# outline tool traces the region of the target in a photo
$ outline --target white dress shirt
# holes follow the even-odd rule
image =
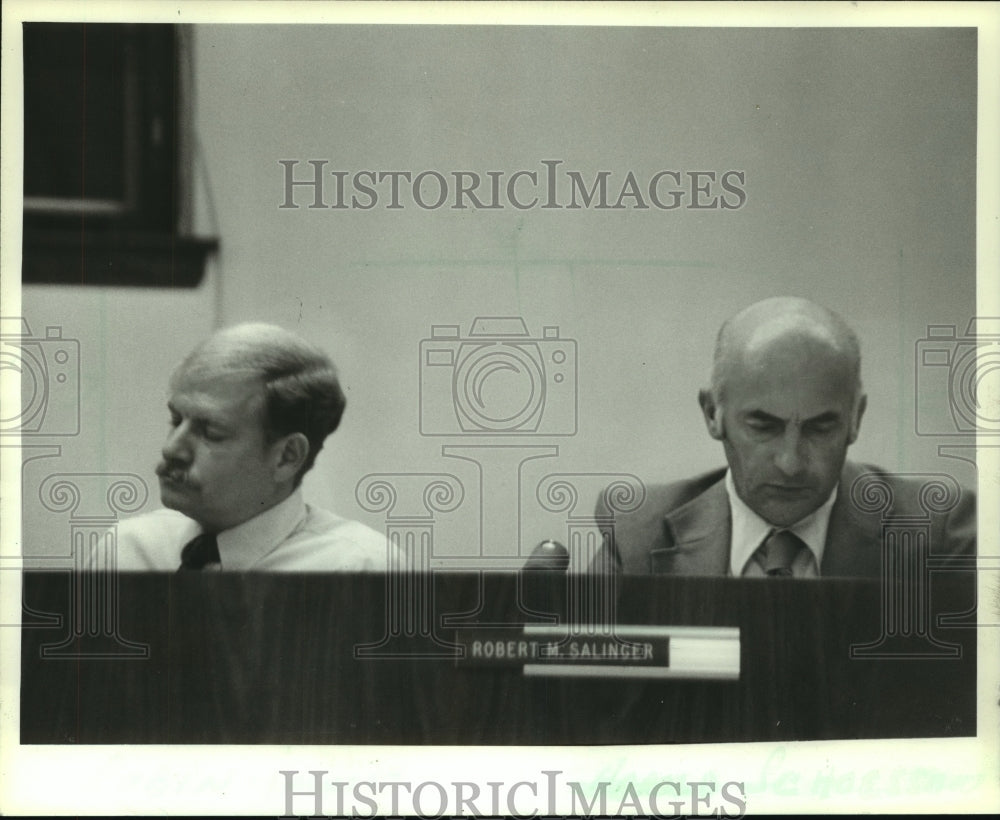
[[[235,527],[216,534],[221,564],[208,564],[205,570],[318,572],[333,571],[385,571],[389,567],[390,547],[385,536],[365,525],[307,505],[300,489],[279,504]],[[182,548],[202,530],[197,523],[177,511],[162,509],[120,522],[117,527],[117,568],[124,571],[174,571],[180,566]]]
[[[726,471],[725,485],[729,499],[732,523],[729,576],[763,577],[766,573],[753,556],[768,535],[775,527],[756,514],[738,495],[730,471]],[[819,508],[791,526],[777,529],[789,530],[802,540],[809,549],[799,551],[791,566],[793,577],[819,577],[832,507],[837,495],[836,486],[830,496]]]

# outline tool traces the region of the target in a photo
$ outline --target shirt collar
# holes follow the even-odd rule
[[[730,504],[732,529],[731,533],[730,574],[737,577],[742,575],[745,566],[774,526],[763,519],[748,506],[737,494],[730,469],[726,471],[725,484]],[[814,557],[817,569],[821,566],[832,507],[838,492],[836,485],[827,500],[817,509],[790,527],[783,528],[791,531],[807,545]]]
[[[223,569],[238,571],[248,569],[281,544],[300,523],[306,512],[302,489],[296,489],[288,498],[273,507],[233,528],[221,532],[216,536]]]

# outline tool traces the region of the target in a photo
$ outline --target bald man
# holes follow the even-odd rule
[[[597,571],[762,577],[879,577],[882,572],[881,518],[857,509],[850,498],[851,486],[860,475],[873,472],[893,491],[893,515],[926,515],[917,498],[922,483],[846,461],[847,449],[857,439],[867,400],[861,384],[859,344],[853,332],[836,313],[801,298],[774,298],[753,304],[724,323],[717,338],[710,386],[699,393],[699,402],[709,435],[722,443],[729,468],[670,485],[650,486],[645,504],[632,514],[618,515],[592,568]],[[931,548],[935,554],[975,555],[975,498],[965,490],[956,508],[932,521]],[[599,501],[597,517],[608,517]]]
[[[328,435],[337,429],[346,404],[332,361],[322,351],[286,330],[266,324],[245,324],[221,330],[197,347],[178,367],[169,384],[169,428],[156,469],[164,509],[121,522],[117,529],[117,567],[122,570],[351,571],[385,570],[389,555],[386,537],[368,527],[305,504],[300,486],[304,474],[311,468]]]

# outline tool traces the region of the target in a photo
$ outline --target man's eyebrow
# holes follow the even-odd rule
[[[229,425],[231,420],[212,411],[211,409],[203,408],[198,408],[185,414],[178,410],[172,400],[168,400],[166,405],[170,413],[180,415],[186,415],[192,421],[199,424],[207,425],[211,424],[214,427],[225,428]]]
[[[827,411],[816,416],[806,419],[805,423],[817,423],[821,424],[840,421],[841,415],[838,411],[832,411]]]
[[[759,409],[755,409],[744,412],[744,414],[747,418],[774,423],[785,423],[785,419],[773,415]]]

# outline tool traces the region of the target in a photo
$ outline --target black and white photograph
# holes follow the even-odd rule
[[[833,812],[987,812],[1000,810],[1000,603],[1000,266],[997,78],[1000,73],[1000,4],[408,3],[12,2],[3,5],[2,287],[0,812],[14,814],[256,814],[330,816],[746,815]]]

